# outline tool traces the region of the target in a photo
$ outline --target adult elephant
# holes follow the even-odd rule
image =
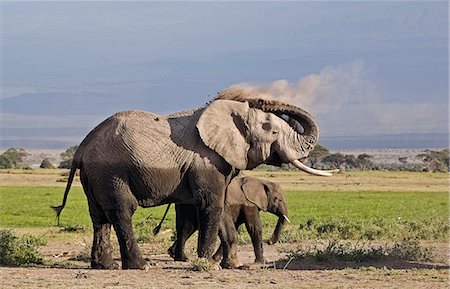
[[[247,177],[239,178],[237,177],[232,180],[227,189],[225,199],[224,218],[232,221],[234,226],[227,227],[232,231],[227,232],[227,236],[232,236],[231,248],[236,247],[237,235],[237,228],[244,223],[251,238],[255,255],[255,262],[264,262],[263,252],[262,231],[262,226],[259,215],[260,210],[266,211],[278,216],[277,224],[271,237],[268,241],[269,245],[278,242],[283,227],[288,218],[288,209],[284,194],[281,188],[278,184],[268,181],[252,177]],[[186,240],[198,229],[198,216],[196,206],[192,204],[176,204],[176,226],[177,238],[168,251],[171,256],[177,261],[187,261],[188,259],[185,254],[184,249]],[[217,262],[222,256],[222,248],[224,245],[222,241],[221,245],[212,258]],[[233,264],[238,264],[236,250],[232,249],[230,260]],[[221,264],[225,267],[229,264]]]
[[[316,123],[309,113],[297,107],[279,102],[261,99],[245,90],[230,89],[222,92],[204,108],[166,116],[157,115],[142,111],[126,111],[115,114],[94,128],[81,143],[74,156],[62,205],[54,208],[59,216],[66,202],[67,196],[77,168],[80,168],[80,177],[87,199],[94,232],[91,259],[92,268],[113,268],[117,267],[111,256],[110,234],[111,224],[114,228],[119,244],[123,269],[146,268],[147,264],[140,251],[132,229],[132,216],[138,206],[151,207],[167,203],[190,202],[200,204],[199,219],[199,257],[211,258],[215,248],[215,240],[222,222],[225,191],[230,181],[240,170],[253,168],[262,163],[278,165],[290,163],[310,173],[327,175],[331,173],[312,169],[302,164],[299,159],[306,157],[317,143],[319,131]],[[224,259],[229,255],[229,246],[224,246]],[[227,240],[227,236],[221,235],[222,240]]]

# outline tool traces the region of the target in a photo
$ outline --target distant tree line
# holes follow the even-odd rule
[[[25,158],[29,155],[23,148],[10,148],[0,155],[0,169],[25,169],[29,168],[29,165],[24,162]]]
[[[24,161],[30,154],[26,152],[24,148],[10,148],[6,151],[0,155],[0,169],[29,169],[31,168],[29,164]],[[74,154],[79,146],[72,146],[67,149],[62,153],[60,154],[61,160],[60,165],[59,163],[58,168],[70,168]],[[42,161],[39,167],[46,169],[52,169],[56,167],[47,156]]]
[[[415,171],[438,172],[446,172],[450,171],[450,167],[449,163],[450,155],[449,149],[444,149],[440,151],[426,150],[414,157],[422,162],[422,164],[412,163],[408,163],[408,157],[399,157],[398,160],[401,164],[384,164],[382,165],[373,163],[373,156],[365,153],[356,156],[351,154],[335,153],[331,153],[325,146],[317,145],[306,160],[310,166],[323,169],[337,169],[344,170],[348,169],[365,170],[400,170]]]
[[[373,156],[365,153],[357,155],[339,153],[332,153],[325,147],[319,144],[315,148],[306,159],[306,163],[312,167],[323,169],[358,170],[400,170],[415,171],[438,172],[448,172],[450,169],[449,161],[450,155],[449,149],[444,149],[440,151],[426,150],[414,157],[422,162],[420,164],[408,162],[408,157],[398,157],[399,164],[374,164],[373,160]],[[29,154],[22,148],[10,148],[0,155],[0,169],[29,169],[31,166],[24,161]],[[67,169],[71,167],[72,160],[78,146],[73,146],[60,153],[61,161],[57,167]],[[55,168],[49,158],[44,158],[39,168]],[[284,166],[284,168],[290,168],[290,166]]]

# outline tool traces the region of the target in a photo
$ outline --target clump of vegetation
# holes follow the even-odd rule
[[[216,268],[216,264],[210,261],[206,258],[197,258],[192,261],[193,269],[195,271],[199,271],[203,272],[204,271],[208,272],[213,270]]]
[[[160,241],[165,243],[169,243],[169,242],[174,240],[174,234],[170,228],[170,234],[165,234],[167,233],[161,232],[155,236],[154,232],[154,228],[159,224],[160,219],[155,218],[151,215],[139,221],[134,223],[133,227],[137,241],[140,243],[147,243],[151,242]]]
[[[366,242],[358,243],[345,242],[341,240],[334,239],[301,248],[296,251],[292,252],[288,255],[288,259],[312,259],[319,262],[332,262],[336,261],[347,262],[360,262],[377,261],[384,258],[391,258],[414,261],[430,261],[433,257],[431,250],[427,248],[422,247],[418,239],[406,238],[391,245],[387,245],[371,246],[371,244]]]
[[[2,154],[0,156],[0,169],[28,169],[29,165],[24,162],[25,158],[29,155],[23,148],[10,148]]]
[[[450,167],[449,163],[450,153],[449,149],[445,149],[441,151],[437,151],[427,150],[423,153],[422,153],[416,156],[423,161],[425,166],[424,170],[430,172],[448,172]]]
[[[85,228],[81,225],[77,224],[73,226],[65,226],[59,231],[64,232],[84,232],[85,230]]]
[[[47,169],[54,169],[55,167],[51,162],[49,158],[44,158],[41,163],[40,166],[40,168]]]
[[[38,247],[46,244],[46,241],[44,239],[34,236],[30,235],[26,235],[19,237],[14,234],[12,230],[0,230],[0,265],[13,266],[17,266],[37,264],[43,264],[43,258],[38,251]]]
[[[400,259],[415,261],[432,261],[433,257],[432,251],[428,248],[423,248],[420,244],[419,239],[415,238],[405,238],[396,243],[388,249],[389,256]]]

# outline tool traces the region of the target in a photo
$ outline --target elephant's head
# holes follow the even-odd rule
[[[240,169],[251,169],[263,163],[271,164],[279,166],[283,163],[291,163],[298,168],[312,174],[327,176],[331,175],[331,171],[322,171],[310,168],[300,162],[300,159],[307,157],[310,151],[313,150],[318,141],[319,133],[318,127],[315,121],[309,113],[297,107],[276,101],[256,98],[246,95],[240,90],[232,90],[223,92],[205,108],[197,123],[197,127],[201,138],[208,147],[215,151],[234,167]]]
[[[286,221],[290,222],[288,218],[288,209],[284,194],[280,186],[274,182],[266,181],[251,177],[246,177],[242,179],[242,186],[241,188],[247,200],[257,206],[261,210],[270,212],[278,217],[278,221],[272,236],[267,243],[271,244],[276,243],[279,239],[281,231]]]

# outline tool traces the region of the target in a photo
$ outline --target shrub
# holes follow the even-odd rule
[[[54,169],[55,167],[51,162],[49,159],[50,158],[44,158],[41,163],[40,168],[47,169]]]
[[[208,272],[214,270],[216,267],[215,263],[214,263],[210,261],[206,258],[197,258],[192,261],[193,269],[193,271],[204,271]]]
[[[345,242],[341,240],[334,239],[303,248],[297,250],[288,254],[288,259],[302,259],[309,258],[321,262],[341,261],[348,262],[358,262],[377,261],[383,258],[391,258],[414,261],[431,261],[433,257],[431,250],[428,248],[422,248],[418,239],[410,238],[406,238],[391,245],[387,245],[371,246],[371,244],[367,242],[353,244],[349,242]]]
[[[25,235],[21,237],[16,236],[11,230],[0,230],[0,264],[10,266],[16,266],[36,264],[43,264],[43,258],[38,251],[38,247],[46,244],[46,241],[41,238],[36,237],[31,235]]]

